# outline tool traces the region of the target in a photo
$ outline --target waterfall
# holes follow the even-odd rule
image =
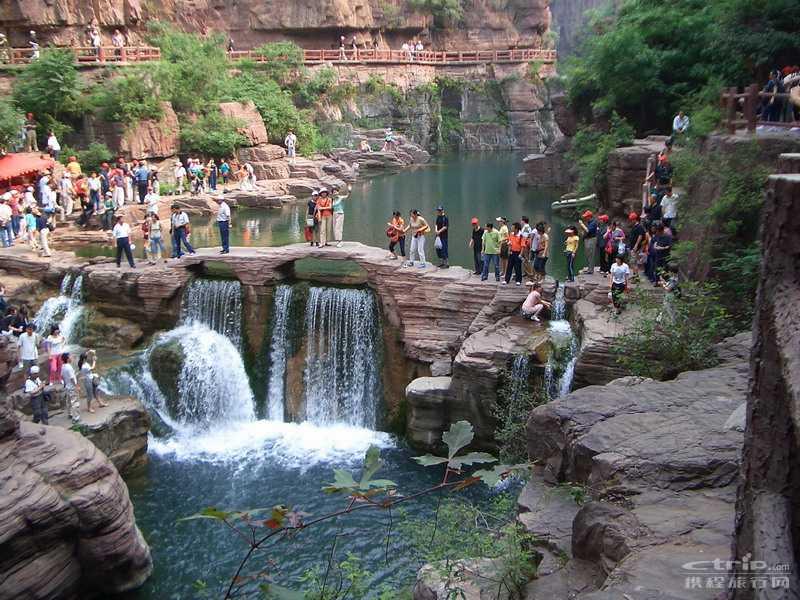
[[[43,336],[49,335],[49,331],[52,326],[58,325],[67,342],[76,342],[73,338],[84,313],[84,308],[82,300],[82,289],[83,275],[75,276],[68,272],[62,280],[58,296],[47,299],[35,316],[33,320],[37,332]]]
[[[283,421],[284,417],[285,391],[285,376],[288,346],[289,342],[287,332],[287,327],[293,291],[292,287],[288,285],[280,285],[276,288],[274,300],[274,308],[272,320],[272,333],[270,347],[270,369],[267,394],[268,402],[268,419],[274,421]]]
[[[236,348],[241,348],[241,322],[242,308],[241,285],[237,280],[222,280],[196,279],[187,288],[184,294],[181,309],[181,324],[201,323],[220,334],[228,338]]]
[[[579,350],[579,342],[566,318],[566,303],[563,285],[558,285],[552,307],[552,318],[549,324],[549,330],[556,349],[552,352],[545,367],[543,384],[550,400],[554,400],[562,397],[570,392]]]
[[[311,287],[306,307],[305,320],[307,340],[305,370],[304,374],[306,417],[313,424],[343,423],[374,429],[376,425],[375,397],[380,397],[382,390],[380,367],[382,359],[379,315],[373,295],[369,290]]]
[[[530,357],[527,355],[515,355],[513,360],[509,378],[509,382],[508,393],[512,402],[519,399],[520,394],[530,393],[529,385],[530,367]]]

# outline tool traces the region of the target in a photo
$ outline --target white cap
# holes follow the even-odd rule
[[[38,374],[40,370],[38,366],[35,365],[30,368],[30,372],[33,376],[34,375]]]

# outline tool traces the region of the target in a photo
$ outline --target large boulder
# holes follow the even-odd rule
[[[0,521],[3,525],[0,540],[0,597],[39,599],[53,598],[104,597],[132,590],[142,585],[152,572],[152,562],[148,546],[137,526],[126,486],[110,460],[87,439],[73,431],[18,421],[8,401],[1,401],[0,409]]]
[[[246,138],[249,146],[258,146],[264,144],[268,144],[268,136],[264,122],[261,115],[252,101],[244,102],[224,102],[219,104],[220,112],[227,117],[237,119],[244,123],[240,130]]]
[[[135,159],[162,159],[176,156],[180,149],[180,134],[177,116],[169,102],[161,102],[162,114],[160,120],[143,120],[134,124],[110,122],[90,118],[88,123],[92,138],[85,142],[98,140],[103,141],[114,154],[118,154]]]
[[[93,310],[84,322],[83,333],[80,342],[82,347],[91,348],[106,348],[128,350],[142,340],[143,336],[142,328],[135,322],[124,319],[105,316]]]
[[[185,359],[184,348],[179,340],[171,340],[157,345],[150,351],[149,366],[153,378],[164,396],[169,413],[174,417],[181,417],[179,385],[179,380]]]

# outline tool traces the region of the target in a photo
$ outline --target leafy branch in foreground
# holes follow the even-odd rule
[[[527,472],[528,465],[497,465],[464,476],[463,468],[470,465],[497,463],[497,458],[482,452],[459,453],[473,441],[474,433],[472,425],[464,420],[453,424],[441,437],[448,450],[447,457],[426,455],[413,458],[423,466],[444,466],[444,473],[439,483],[409,494],[402,494],[392,480],[374,478],[384,464],[377,447],[372,446],[367,450],[361,475],[358,479],[349,470],[334,469],[334,481],[322,488],[324,493],[345,495],[344,506],[337,510],[316,516],[279,504],[272,507],[239,511],[227,511],[212,507],[180,520],[212,520],[220,522],[243,541],[247,549],[228,585],[224,595],[226,599],[261,593],[263,597],[285,600],[300,599],[304,595],[274,584],[268,567],[260,568],[247,575],[248,566],[257,554],[262,557],[281,541],[294,538],[304,530],[358,511],[371,510],[384,511],[389,514],[385,550],[388,563],[389,543],[393,524],[392,509],[398,506],[437,492],[460,491],[480,482],[493,486],[506,477]],[[325,572],[312,597],[327,600],[359,597],[352,592],[355,574],[352,557],[337,567],[346,575],[335,584],[330,574],[337,568],[334,564],[335,540]],[[271,567],[272,561],[264,560],[260,562]],[[349,587],[343,587],[343,581],[350,581]],[[436,526],[434,522],[433,531],[435,536]]]

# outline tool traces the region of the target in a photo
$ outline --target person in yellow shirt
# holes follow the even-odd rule
[[[575,258],[580,240],[576,228],[570,227],[565,230],[566,237],[564,253],[567,259],[568,281],[574,281],[575,276],[574,267]]]
[[[81,167],[77,160],[75,156],[70,156],[68,162],[66,166],[66,170],[70,173],[70,175],[74,178],[82,173]]]

